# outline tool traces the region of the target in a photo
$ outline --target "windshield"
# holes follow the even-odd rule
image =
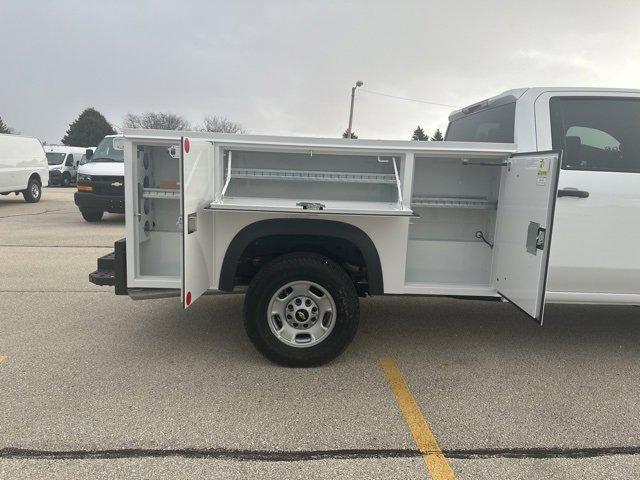
[[[124,162],[124,152],[121,150],[115,150],[113,147],[113,142],[114,138],[112,137],[110,138],[104,138],[97,147],[90,161],[91,162]]]
[[[66,155],[65,153],[60,153],[48,152],[50,153],[46,153],[46,154],[48,165],[58,165],[62,164]]]

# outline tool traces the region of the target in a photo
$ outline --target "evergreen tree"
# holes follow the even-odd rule
[[[358,139],[357,133],[356,135],[355,132],[352,131],[351,134],[351,138],[354,139]],[[342,138],[348,138],[348,132],[349,131],[345,130],[342,135]]]
[[[414,131],[411,139],[417,141],[427,141],[430,139],[429,138],[424,131],[421,126],[417,126],[417,127]]]
[[[83,147],[88,147],[97,146],[100,141],[107,135],[112,135],[116,133],[113,128],[101,113],[93,108],[86,108],[74,122],[70,124],[65,136],[61,140],[64,145]]]
[[[6,125],[0,116],[0,134],[10,134],[14,133],[14,130]]]
[[[443,141],[444,139],[442,134],[440,130],[438,129],[437,128],[433,135],[431,138],[432,141]]]

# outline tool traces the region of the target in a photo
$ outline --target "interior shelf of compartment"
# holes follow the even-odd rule
[[[305,209],[295,200],[284,198],[263,198],[257,203],[255,199],[238,197],[237,198],[229,197],[217,202],[212,202],[207,209],[214,211],[227,211],[231,210],[248,211],[260,211],[323,214],[370,215],[375,216],[414,216],[412,211],[395,202],[357,202],[334,200],[317,200],[324,207],[320,210],[314,209]]]
[[[443,197],[421,196],[413,196],[411,202],[412,206],[438,208],[462,208],[495,210],[497,207],[497,201],[492,201],[486,198],[478,197]]]
[[[180,191],[176,189],[149,188],[148,188],[143,188],[143,198],[154,199],[163,199],[180,200]]]
[[[360,183],[396,184],[397,180],[395,174],[381,174],[350,172],[338,172],[294,170],[266,169],[249,168],[231,168],[230,173],[231,178],[238,178],[268,180],[310,181],[319,182]]]

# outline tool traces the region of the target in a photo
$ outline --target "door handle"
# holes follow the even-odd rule
[[[558,197],[567,197],[586,198],[590,195],[588,191],[581,190],[574,188],[568,187],[563,189],[558,190]]]

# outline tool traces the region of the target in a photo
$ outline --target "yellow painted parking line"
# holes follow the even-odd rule
[[[432,480],[456,480],[456,476],[444,456],[436,439],[420,409],[394,359],[390,357],[381,357],[379,361],[394,396],[426,465]]]

